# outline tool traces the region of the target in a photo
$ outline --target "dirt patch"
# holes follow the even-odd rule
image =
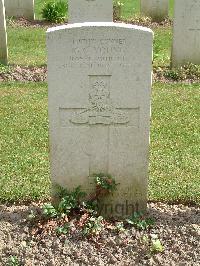
[[[163,28],[167,28],[172,26],[172,20],[168,18],[160,22],[154,22],[148,17],[143,17],[137,16],[139,17],[134,17],[130,19],[125,19],[122,21],[114,21],[117,22],[126,23],[135,25],[140,26],[151,28],[153,29],[161,27]]]
[[[0,73],[0,82],[3,81],[12,81],[31,82],[39,82],[46,81],[47,73],[47,68],[46,66],[38,67],[11,66],[8,70],[2,73]]]
[[[21,27],[30,28],[28,27],[35,28],[41,28],[39,27],[46,28],[58,26],[65,24],[67,25],[67,22],[62,23],[58,24],[59,23],[54,23],[43,20],[38,20],[30,21],[25,18],[22,17],[22,18],[11,19],[11,18],[7,20],[7,24],[12,27]],[[130,24],[147,27],[152,28],[164,27],[168,27],[172,26],[172,20],[168,18],[158,23],[159,22],[152,22],[151,18],[146,17],[142,17],[138,16],[139,17],[134,17],[131,19],[126,19],[115,21],[113,22],[120,23],[125,23]]]
[[[181,69],[179,68],[171,70],[169,67],[158,68],[154,68],[153,73],[153,78],[154,82],[159,81],[166,83],[182,83],[186,84],[199,83],[200,81],[200,72],[196,70],[195,72],[189,69],[190,68],[186,66]]]
[[[0,265],[7,265],[12,255],[23,265],[53,265],[57,266],[66,265],[145,265],[187,265],[196,266],[200,264],[200,246],[199,242],[200,236],[200,207],[191,207],[180,205],[169,205],[162,203],[150,203],[148,206],[148,214],[155,219],[155,224],[153,228],[145,231],[140,231],[132,227],[126,229],[125,231],[119,232],[107,228],[101,231],[98,237],[88,238],[83,236],[80,231],[73,226],[68,234],[59,236],[55,233],[48,234],[38,233],[37,235],[32,233],[32,228],[27,220],[27,217],[31,210],[39,211],[39,204],[33,203],[31,205],[11,206],[0,205]],[[148,247],[145,243],[145,239],[155,237],[156,234],[164,247],[164,252],[156,254],[151,254]]]
[[[26,18],[21,17],[21,18],[12,19],[12,18],[7,19],[7,25],[13,27],[20,27],[31,28],[29,27],[34,28],[41,28],[39,27],[45,28],[57,26],[59,26],[59,24],[53,23],[43,20],[35,20],[31,21],[26,19]]]
[[[47,67],[45,66],[40,67],[10,66],[10,68],[9,68],[5,71],[0,72],[0,82],[20,81],[21,82],[41,82],[46,81],[47,77]],[[166,75],[166,71],[169,71],[169,69],[160,68],[158,69],[154,69],[153,76],[153,78],[154,82],[159,81],[166,83],[174,83],[181,82],[185,84],[197,83],[200,82],[200,77],[198,76],[193,75],[192,78],[189,74],[177,80],[175,80],[168,75],[168,78]]]

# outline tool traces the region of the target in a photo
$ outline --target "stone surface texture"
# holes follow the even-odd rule
[[[168,16],[169,0],[141,0],[141,12],[143,15],[151,17],[153,21],[157,21],[158,22],[163,20]]]
[[[113,5],[112,0],[70,0],[68,1],[69,9],[69,23],[94,22],[112,22],[113,20]]]
[[[8,56],[7,43],[7,39],[6,24],[5,15],[4,0],[0,0],[0,62],[4,64],[7,64]]]
[[[12,17],[10,16],[19,17],[23,17],[32,20],[34,20],[35,17],[34,12],[34,0],[4,0],[5,2],[6,17],[7,16]]]
[[[185,64],[189,62],[196,64],[200,64],[200,0],[176,0],[175,3],[174,18],[173,37],[172,54],[172,58],[171,62],[173,67],[180,66]]]
[[[101,202],[103,215],[110,215],[110,211],[115,216],[124,216],[138,210],[146,209],[147,195],[148,157],[149,145],[150,109],[153,34],[150,29],[126,24],[104,23],[79,23],[71,25],[58,27],[49,29],[47,33],[48,59],[49,112],[50,127],[51,173],[53,182],[60,185],[71,189],[80,186],[87,192],[94,192],[94,183],[91,177],[94,173],[110,173],[119,185],[116,192]]]

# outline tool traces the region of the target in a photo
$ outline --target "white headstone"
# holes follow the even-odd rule
[[[200,0],[176,0],[174,10],[173,36],[172,57],[171,62],[173,67],[180,66],[185,64],[189,62],[196,64],[200,64]]]
[[[68,3],[69,16],[68,21],[70,23],[93,22],[112,22],[113,20],[113,5],[112,0],[69,0]]]
[[[7,37],[6,26],[5,15],[4,0],[0,0],[0,63],[7,64],[8,55],[7,46]]]
[[[141,13],[146,16],[151,17],[153,21],[157,21],[158,22],[163,20],[168,16],[169,0],[141,0]]]
[[[101,203],[103,215],[125,216],[135,211],[146,209],[147,193],[148,160],[149,138],[152,55],[152,47],[153,35],[151,30],[146,28],[124,24],[106,23],[83,23],[81,24],[74,24],[49,29],[47,35],[48,57],[49,113],[50,129],[51,173],[52,182],[69,189],[81,186],[84,191],[94,192],[94,187],[92,175],[96,173],[111,174],[119,184],[115,193],[104,199]]]
[[[32,20],[34,20],[35,16],[34,15],[34,0],[4,0],[5,2],[6,17],[7,16],[12,17],[10,16],[17,17],[23,17]]]

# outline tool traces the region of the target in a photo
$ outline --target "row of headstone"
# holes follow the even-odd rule
[[[151,17],[153,21],[159,22],[162,21],[168,17],[169,4],[169,0],[140,0],[141,2],[140,1],[141,7],[140,5],[141,11],[141,13],[146,16]]]
[[[0,0],[0,63],[5,64],[7,64],[8,57],[7,44],[7,37],[6,26],[5,13],[4,0]]]
[[[172,53],[171,58],[171,66],[175,67],[184,65],[189,62],[196,64],[200,64],[200,0],[175,0],[174,7],[173,33]],[[168,10],[169,0],[141,0],[141,11],[144,15],[149,16],[155,21],[160,21],[164,19],[168,16]]]
[[[171,61],[173,67],[184,65],[189,62],[200,65],[200,0],[175,0],[174,12],[173,33],[172,59]]]
[[[69,189],[73,189],[79,186],[89,194],[95,191],[92,175],[100,173],[111,174],[118,184],[117,189],[113,194],[105,197],[100,203],[101,214],[107,216],[124,217],[130,215],[135,211],[145,210],[147,203],[147,188],[150,110],[153,33],[150,29],[121,23],[117,24],[110,22],[88,22],[65,25],[47,30],[48,66],[49,113],[50,133],[51,169],[51,175],[53,183]],[[96,14],[98,20],[111,20],[111,10],[112,0],[103,1],[87,0],[78,1],[72,0],[70,7],[71,18],[70,22],[81,22],[95,19],[92,13]],[[87,17],[86,12],[80,13],[80,7],[72,2],[81,2],[82,10],[90,10]],[[104,3],[99,10],[95,10],[101,1]],[[87,9],[87,5],[92,5],[95,9]],[[106,17],[104,11],[110,7]]]
[[[34,12],[34,0],[4,0],[5,2],[6,17],[7,16],[12,17],[23,17],[32,20],[34,20],[35,17]]]

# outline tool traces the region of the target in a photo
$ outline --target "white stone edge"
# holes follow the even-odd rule
[[[76,23],[64,25],[54,27],[47,29],[47,33],[50,33],[55,32],[61,30],[78,28],[87,27],[109,27],[120,28],[138,30],[143,31],[151,33],[153,33],[153,31],[149,28],[135,25],[123,23],[105,22],[86,22],[82,23]]]

